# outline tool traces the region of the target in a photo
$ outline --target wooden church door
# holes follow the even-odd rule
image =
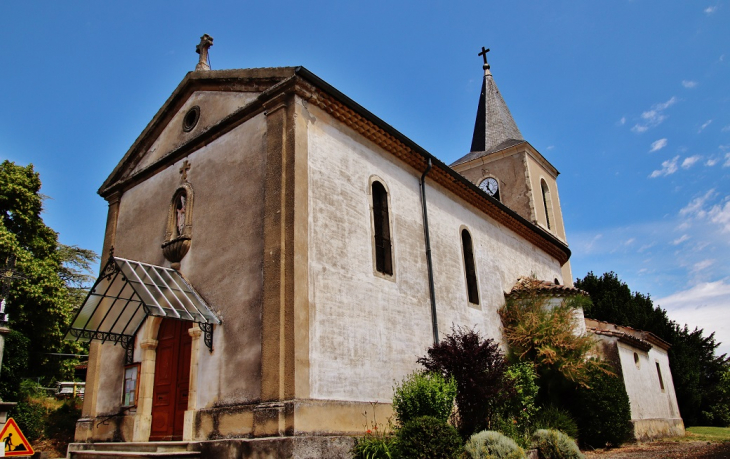
[[[156,355],[155,374],[153,393],[152,415],[150,441],[173,440],[182,440],[184,420],[184,413],[188,405],[189,380],[191,351],[192,340],[188,333],[191,323],[178,320],[164,319],[159,329]]]

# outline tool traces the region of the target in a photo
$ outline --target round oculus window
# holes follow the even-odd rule
[[[190,132],[197,124],[199,120],[200,114],[200,110],[199,106],[194,106],[188,110],[183,119],[183,130],[186,132]]]

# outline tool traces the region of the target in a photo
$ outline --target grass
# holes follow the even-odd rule
[[[677,437],[670,439],[674,441],[696,441],[721,442],[730,441],[730,427],[726,428],[718,427],[712,427],[694,426],[686,429],[686,433],[685,437]]]

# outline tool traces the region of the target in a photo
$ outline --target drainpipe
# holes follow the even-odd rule
[[[421,176],[420,183],[423,217],[423,222],[426,252],[427,264],[431,310],[432,325],[434,345],[439,344],[437,320],[436,302],[435,297],[431,251],[427,212],[427,207],[425,189],[425,178],[432,168],[432,163],[431,158],[429,158],[426,170]]]

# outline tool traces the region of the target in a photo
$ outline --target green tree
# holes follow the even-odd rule
[[[41,183],[39,175],[32,166],[18,166],[6,160],[0,166],[0,264],[13,264],[13,268],[22,275],[22,279],[14,281],[7,292],[6,309],[10,319],[9,327],[29,339],[27,349],[28,355],[25,368],[17,369],[25,377],[39,377],[48,382],[53,378],[68,378],[76,362],[49,357],[49,353],[81,353],[83,346],[62,340],[76,306],[82,297],[81,289],[88,279],[88,270],[97,257],[93,252],[73,246],[66,246],[59,243],[56,233],[44,223],[41,217],[43,197],[40,193]],[[8,392],[0,396],[7,397],[13,393],[13,388],[5,388]],[[5,353],[14,353],[14,349],[9,346]]]
[[[716,422],[707,415],[712,413],[717,397],[718,386],[722,383],[722,376],[730,366],[730,362],[725,355],[716,356],[715,352],[720,343],[715,341],[714,332],[706,337],[702,329],[690,330],[686,325],[682,327],[667,316],[667,312],[660,307],[654,305],[649,295],[633,292],[614,272],[605,273],[599,277],[590,271],[583,279],[577,279],[575,286],[589,293],[593,307],[584,309],[586,317],[601,320],[652,332],[670,344],[669,357],[677,400],[684,423],[688,426]]]

